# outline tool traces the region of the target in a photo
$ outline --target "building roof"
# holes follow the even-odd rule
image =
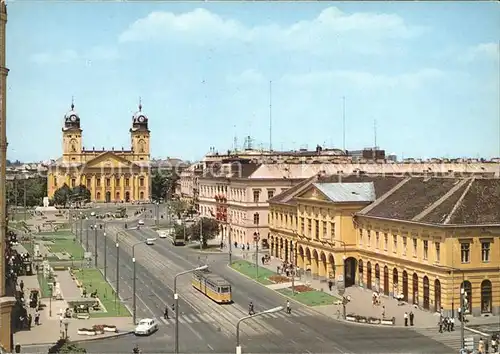
[[[500,224],[500,179],[496,178],[489,179],[473,178],[432,178],[412,177],[399,187],[394,189],[389,195],[362,210],[358,214],[363,216],[445,225],[475,225]]]
[[[259,168],[260,164],[246,163],[229,163],[221,164],[217,163],[211,165],[203,170],[203,174],[199,177],[207,179],[224,179],[231,178],[233,179],[250,178],[255,171]]]
[[[373,182],[362,182],[360,183],[314,183],[313,186],[315,187],[333,202],[372,202],[376,199],[375,190]]]

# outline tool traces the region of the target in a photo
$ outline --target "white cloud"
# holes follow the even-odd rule
[[[343,82],[352,84],[360,88],[374,89],[383,88],[399,88],[416,89],[437,79],[442,78],[445,74],[439,70],[431,68],[427,68],[415,72],[392,76],[378,75],[367,72],[353,71],[323,71],[301,74],[285,75],[282,79],[285,83],[298,86],[307,86],[326,85],[338,82]]]
[[[335,7],[326,8],[315,18],[298,22],[288,25],[264,25],[249,27],[238,21],[224,18],[205,9],[198,8],[190,12],[179,14],[168,12],[153,12],[131,24],[121,35],[119,39],[123,42],[158,40],[188,40],[192,43],[205,44],[220,43],[221,40],[231,40],[235,42],[279,45],[279,49],[324,51],[347,46],[354,47],[360,51],[372,51],[374,46],[382,40],[392,38],[408,38],[420,35],[425,29],[421,27],[408,25],[400,16],[393,14],[367,13],[359,13],[347,14]],[[358,43],[353,42],[353,38],[358,38]]]
[[[483,59],[492,60],[498,61],[500,57],[500,47],[498,43],[495,43],[483,43],[469,48],[463,56],[462,60],[466,62],[470,62]]]
[[[80,53],[74,50],[67,49],[67,50],[37,53],[32,56],[31,60],[39,65],[56,64],[64,64],[79,61],[85,61],[89,62],[94,61],[103,61],[114,60],[118,58],[118,51],[114,48],[97,46]]]
[[[242,85],[249,84],[259,84],[264,82],[266,77],[256,70],[252,69],[248,69],[236,75],[229,75],[227,79],[228,82],[232,84]]]

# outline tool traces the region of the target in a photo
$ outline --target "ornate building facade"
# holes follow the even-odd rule
[[[273,256],[292,262],[312,276],[324,279],[334,279],[345,286],[359,286],[385,295],[402,297],[404,301],[431,311],[443,310],[456,313],[460,303],[460,289],[464,288],[468,298],[468,312],[474,315],[500,314],[500,178],[463,177],[347,176],[338,176],[316,176],[269,200],[270,248]]]
[[[71,104],[71,110],[64,115],[64,125],[62,129],[63,155],[52,165],[48,167],[47,178],[48,198],[52,199],[56,191],[65,184],[71,188],[83,185],[91,192],[91,202],[134,202],[139,201],[144,202],[150,200],[150,131],[148,127],[148,118],[142,111],[142,105],[139,103],[139,110],[132,116],[132,125],[130,129],[131,141],[131,150],[99,149],[85,149],[83,146],[81,122],[79,114],[75,110],[74,104]]]

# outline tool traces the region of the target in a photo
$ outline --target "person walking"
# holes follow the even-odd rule
[[[406,328],[408,325],[408,314],[406,311],[404,314],[404,324]]]
[[[165,320],[169,319],[169,315],[168,306],[166,306],[164,312],[164,318]]]
[[[410,322],[410,326],[414,326],[414,313],[411,311],[409,315]]]
[[[291,307],[290,302],[291,301],[287,300],[286,305],[286,312],[287,314],[291,314],[291,310],[292,312]]]

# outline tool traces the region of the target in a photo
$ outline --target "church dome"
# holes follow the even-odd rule
[[[145,113],[143,112],[142,111],[142,104],[140,103],[138,108],[140,109],[133,115],[133,124],[146,124],[148,121],[148,119]]]
[[[75,107],[73,103],[71,105],[71,109],[65,114],[64,119],[65,117],[65,122],[75,122],[80,121],[80,118],[78,114],[74,109]]]

